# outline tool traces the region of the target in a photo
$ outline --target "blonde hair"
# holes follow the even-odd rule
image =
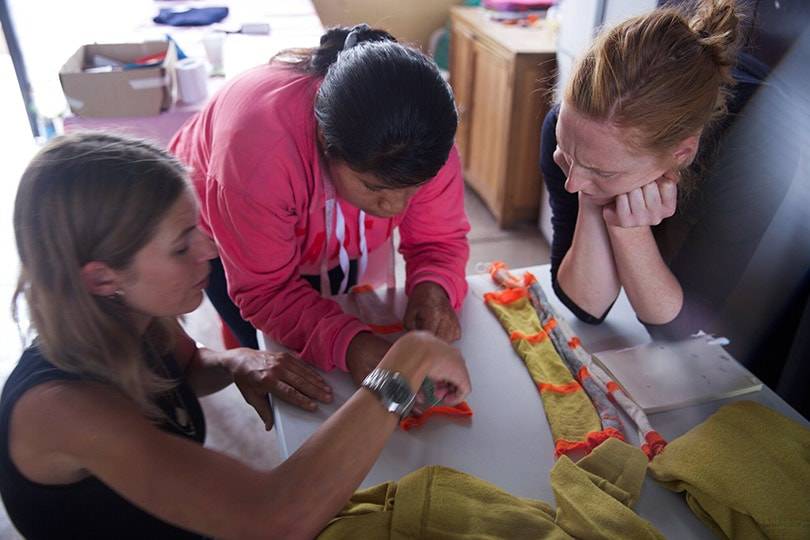
[[[22,265],[17,288],[12,301],[13,316],[19,325],[18,298],[23,295],[40,345],[47,359],[60,369],[113,385],[134,401],[147,416],[158,418],[165,416],[154,403],[155,396],[176,386],[176,382],[157,374],[148,364],[145,347],[165,354],[170,346],[168,322],[159,320],[152,323],[145,337],[139,334],[131,319],[131,312],[119,298],[94,296],[84,287],[80,271],[87,262],[100,261],[115,269],[127,269],[138,251],[150,241],[168,210],[187,188],[184,167],[167,153],[145,142],[94,132],[59,137],[40,150],[23,173],[16,197],[13,219],[17,246]]]
[[[629,144],[636,149],[662,155],[690,136],[700,133],[724,115],[727,96],[726,87],[733,84],[731,69],[735,61],[741,13],[735,0],[702,0],[688,8],[663,7],[644,15],[629,19],[600,34],[585,55],[578,62],[564,92],[564,101],[579,112],[595,120],[605,121],[629,130]]]

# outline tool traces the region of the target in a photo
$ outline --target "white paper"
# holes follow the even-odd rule
[[[703,335],[677,342],[653,343],[625,349],[601,352],[594,355],[595,360],[605,368],[632,399],[647,413],[659,412],[735,396],[760,390],[763,384],[726,352],[715,337],[710,335]]]

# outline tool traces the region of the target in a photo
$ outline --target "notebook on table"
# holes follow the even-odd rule
[[[722,341],[708,335],[701,335],[675,342],[656,342],[629,348],[601,352],[593,355],[594,359],[646,413],[650,414],[732,397],[760,390],[763,384],[732,357],[721,345]]]

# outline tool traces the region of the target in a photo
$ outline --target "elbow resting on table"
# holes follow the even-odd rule
[[[605,309],[601,310],[601,316],[595,316],[572,300],[566,293],[555,276],[552,276],[552,287],[556,295],[561,302],[581,321],[591,325],[598,325],[602,323],[612,308],[615,298],[609,303]]]
[[[678,297],[670,300],[666,300],[657,305],[657,309],[651,310],[646,310],[642,313],[637,311],[637,315],[640,322],[646,326],[659,326],[666,325],[674,321],[681,312],[683,305],[683,296],[681,292]]]

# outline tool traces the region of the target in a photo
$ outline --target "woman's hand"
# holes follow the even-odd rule
[[[461,336],[461,330],[458,318],[450,303],[448,295],[440,285],[432,282],[423,282],[416,285],[411,292],[403,321],[405,328],[409,330],[425,330],[448,342],[457,341]]]
[[[417,391],[426,375],[435,383],[435,396],[451,406],[464,400],[471,390],[471,385],[465,361],[459,350],[425,331],[414,331],[407,334],[396,341],[380,363],[380,367],[401,372],[409,381],[413,389]]]
[[[627,193],[616,196],[613,203],[603,207],[603,217],[607,225],[624,228],[630,228],[657,225],[675,213],[677,202],[677,185],[675,181],[663,176],[656,180]]]
[[[333,400],[331,388],[313,367],[309,366],[290,353],[276,353],[245,348],[232,350],[232,359],[229,364],[231,373],[235,383],[245,399],[257,412],[265,424],[266,429],[271,429],[274,423],[272,410],[268,398],[269,393],[291,404],[313,412],[317,407],[316,400],[327,404]]]
[[[356,385],[360,385],[364,379],[379,363],[391,346],[390,342],[370,332],[359,332],[351,341],[348,348],[346,365]]]

